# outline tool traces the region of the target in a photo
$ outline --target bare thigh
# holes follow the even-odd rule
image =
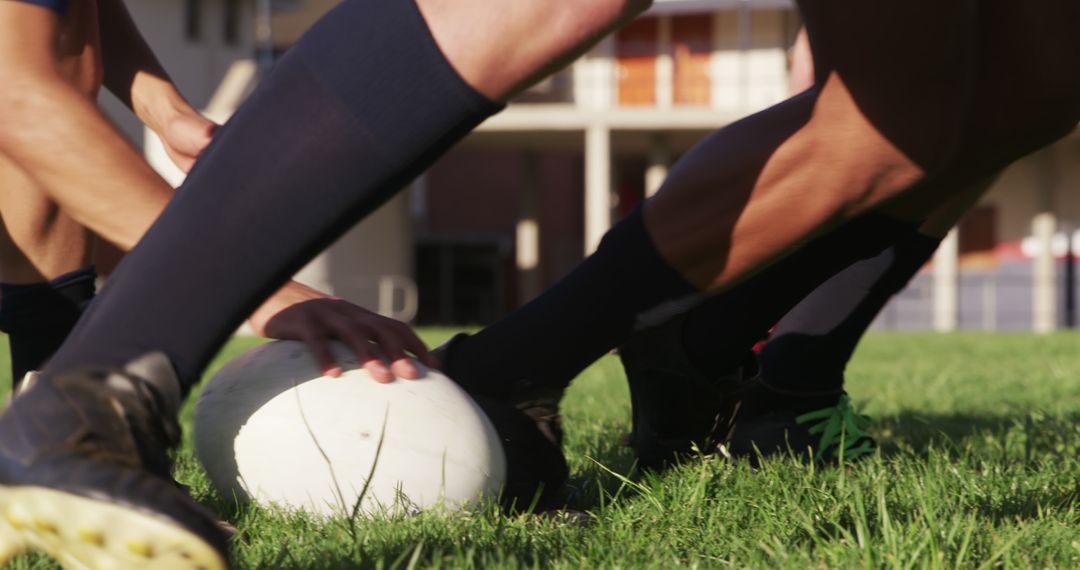
[[[0,156],[0,217],[4,221],[0,233],[0,281],[12,283],[27,283],[50,279],[89,264],[92,252],[92,239],[82,227],[60,210],[37,184],[30,175],[5,157]],[[87,98],[95,99],[100,88],[103,75],[100,57],[96,3],[92,0],[73,2],[63,22],[61,36],[57,40],[57,66],[65,78]]]

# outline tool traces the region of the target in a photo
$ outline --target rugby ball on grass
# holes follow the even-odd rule
[[[275,341],[249,350],[227,364],[206,383],[196,407],[194,436],[196,452],[216,490],[224,496],[326,516],[397,515],[435,508],[455,510],[498,495],[507,474],[501,441],[487,417],[460,387],[442,374],[418,364],[423,374],[419,380],[398,379],[386,385],[375,382],[343,344],[334,345],[335,356],[347,371],[339,378],[324,377],[303,342]]]

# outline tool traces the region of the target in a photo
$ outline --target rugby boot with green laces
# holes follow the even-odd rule
[[[766,457],[778,455],[792,455],[803,461],[821,464],[850,462],[872,455],[877,451],[877,443],[867,431],[871,422],[870,418],[855,411],[846,392],[810,395],[779,392],[767,386],[764,381],[758,381],[741,392],[728,431],[722,442],[721,452],[734,459],[748,460],[754,464]]]
[[[661,325],[639,332],[617,349],[628,379],[632,409],[632,427],[627,441],[633,449],[640,469],[661,470],[689,458],[714,453],[728,431],[737,401],[735,394],[758,375],[756,355],[749,351],[741,364],[725,375],[707,376],[690,362],[682,343],[682,328],[685,317],[680,316]]]
[[[68,568],[122,568],[219,569],[227,567],[227,534],[212,513],[196,502],[172,481],[167,451],[179,442],[180,430],[175,418],[181,401],[179,387],[168,359],[162,353],[150,353],[119,369],[85,368],[40,378],[15,397],[0,417],[0,562],[29,549],[44,552]]]
[[[562,510],[566,503],[565,485],[570,472],[561,449],[563,437],[562,421],[558,406],[565,388],[544,386],[522,378],[482,385],[478,383],[454,378],[454,347],[469,336],[465,333],[459,333],[432,351],[441,364],[441,370],[465,389],[490,419],[501,439],[507,463],[507,477],[500,501],[507,512],[541,512]]]

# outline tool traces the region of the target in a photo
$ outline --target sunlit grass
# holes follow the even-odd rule
[[[768,462],[758,471],[709,458],[660,476],[629,477],[633,459],[619,438],[628,427],[628,397],[619,363],[611,356],[597,363],[577,381],[566,399],[567,453],[574,474],[571,483],[575,505],[592,513],[595,522],[585,526],[534,517],[505,517],[492,509],[455,517],[426,516],[376,521],[343,519],[326,522],[233,504],[214,495],[187,444],[179,453],[179,479],[193,487],[194,495],[237,524],[244,536],[235,546],[236,566],[243,568],[505,568],[836,567],[915,568],[1079,567],[1080,556],[1080,337],[1069,334],[1040,337],[1021,335],[920,335],[874,334],[867,339],[848,371],[853,400],[877,419],[874,433],[882,444],[882,454],[844,469],[811,469],[785,459]],[[226,359],[258,341],[237,338],[225,350]],[[27,557],[16,562],[19,567],[49,567],[47,560]],[[430,343],[444,339],[450,331],[423,331]],[[190,401],[184,419],[190,425]]]

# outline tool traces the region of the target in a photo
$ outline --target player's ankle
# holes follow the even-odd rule
[[[779,409],[807,410],[823,408],[834,405],[844,393],[842,385],[838,386],[790,386],[782,384],[778,385],[771,384],[767,379],[761,379],[741,398],[748,413],[765,413]]]

